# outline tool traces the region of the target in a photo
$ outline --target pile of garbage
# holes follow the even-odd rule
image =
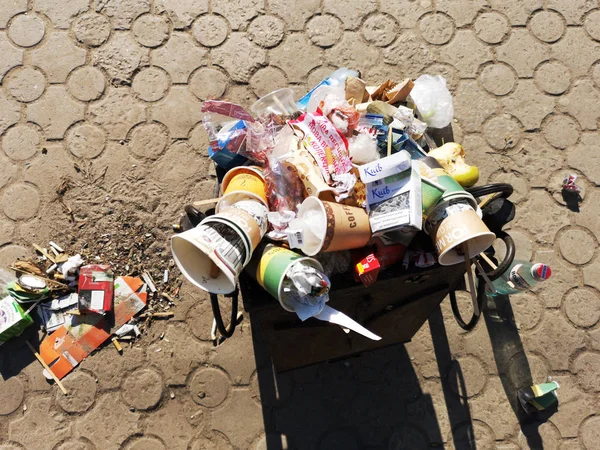
[[[19,335],[28,327],[36,323],[47,334],[41,341],[39,353],[27,342],[44,368],[46,378],[55,380],[64,393],[67,392],[59,381],[69,373],[85,358],[107,341],[111,341],[119,352],[123,351],[120,342],[132,342],[139,337],[152,319],[170,317],[174,314],[148,302],[157,291],[154,281],[148,272],[141,273],[140,277],[127,275],[115,276],[109,264],[87,264],[80,254],[70,255],[59,245],[51,241],[46,249],[34,244],[38,256],[27,260],[18,260],[10,268],[16,275],[4,269],[0,269],[0,345]],[[141,313],[147,307],[147,312]]]
[[[471,276],[471,260],[492,245],[497,236],[484,224],[478,200],[466,190],[477,183],[479,176],[477,167],[467,164],[465,148],[454,142],[446,142],[438,148],[428,132],[449,127],[454,113],[452,97],[442,76],[423,75],[415,80],[388,80],[378,85],[370,85],[350,69],[339,69],[296,102],[291,89],[279,89],[256,101],[249,112],[239,105],[224,101],[209,100],[203,103],[204,124],[210,140],[209,156],[225,173],[221,183],[222,195],[217,201],[214,215],[208,216],[195,227],[172,237],[171,246],[174,259],[183,274],[198,287],[213,294],[226,294],[234,291],[243,268],[286,310],[297,314],[302,321],[311,317],[338,323],[371,339],[381,339],[350,318],[327,305],[333,274],[346,273],[367,287],[376,282],[379,273],[392,267],[401,271],[413,266],[465,264],[465,268]],[[476,292],[470,275],[472,296]]]

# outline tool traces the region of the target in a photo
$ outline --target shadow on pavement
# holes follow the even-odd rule
[[[429,317],[429,326],[432,337],[436,359],[441,380],[447,415],[449,419],[452,431],[452,439],[455,449],[477,449],[474,434],[473,425],[467,398],[466,384],[459,361],[453,359],[451,354],[442,312],[439,308]]]
[[[262,338],[258,323],[252,322],[253,343],[258,371],[258,381],[268,450],[301,449],[335,450],[382,449],[426,449],[443,446],[444,441],[451,437],[442,435],[437,417],[447,417],[454,432],[451,438],[456,449],[475,449],[471,419],[466,397],[456,394],[465,392],[465,383],[458,363],[452,360],[441,312],[438,308],[429,321],[444,393],[445,407],[424,392],[421,386],[422,381],[415,371],[404,345],[395,345],[339,361],[320,364],[277,374],[272,370],[267,348]]]
[[[30,326],[24,330],[20,336],[12,339],[0,346],[0,377],[5,381],[18,375],[35,360],[35,357],[24,341],[28,340],[36,350],[39,348],[39,328],[36,326]]]
[[[552,408],[531,416],[527,415],[521,406],[517,394],[517,390],[539,383],[545,382],[545,380],[533,380],[531,371],[517,327],[509,296],[498,296],[496,297],[487,297],[487,304],[483,311],[484,318],[490,338],[497,368],[505,393],[513,411],[519,422],[523,434],[527,441],[529,448],[540,449],[544,448],[541,436],[539,432],[539,427],[550,418],[557,409],[556,404]]]
[[[576,212],[580,212],[579,205],[583,200],[580,194],[581,193],[565,190],[563,189],[561,193],[563,200],[566,204],[569,210]]]

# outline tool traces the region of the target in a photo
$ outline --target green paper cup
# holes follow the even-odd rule
[[[445,188],[439,184],[432,181],[422,176],[421,177],[421,189],[422,207],[423,219],[426,220],[430,212],[432,212],[435,207],[442,198],[445,191]]]
[[[451,176],[450,176],[436,159],[431,157],[426,157],[421,159],[433,172],[437,178],[437,183],[442,186],[445,190],[442,197],[442,200],[446,201],[451,199],[464,198],[468,200],[475,209],[477,207],[477,203],[474,197],[470,194]]]
[[[295,312],[295,304],[289,303],[290,299],[282,293],[283,282],[292,265],[298,262],[302,261],[310,265],[319,270],[323,270],[321,264],[316,260],[312,258],[303,256],[288,249],[271,244],[261,244],[256,250],[252,259],[247,268],[248,272],[255,278],[259,285],[265,289],[269,294],[278,300],[284,309],[291,312]]]

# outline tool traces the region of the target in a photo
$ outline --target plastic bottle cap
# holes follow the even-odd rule
[[[539,281],[542,281],[547,279],[551,276],[552,272],[550,266],[549,266],[545,264],[538,263],[533,266],[531,270],[531,274],[533,278]]]

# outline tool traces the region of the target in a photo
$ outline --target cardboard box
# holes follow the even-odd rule
[[[97,314],[85,314],[78,316],[70,316],[65,323],[54,332],[43,340],[40,347],[40,355],[49,366],[57,377],[61,379],[71,371],[86,357],[110,337],[111,328],[104,316]],[[117,329],[126,323],[145,307],[147,300],[147,295],[143,281],[138,278],[130,277],[119,277],[114,281],[115,301],[115,317],[113,329]]]
[[[380,270],[380,264],[377,257],[372,253],[368,255],[355,265],[354,269],[355,271],[355,276],[367,287],[373,284],[377,281],[377,277]]]
[[[25,312],[14,298],[8,296],[0,300],[0,345],[12,338],[12,337],[20,335],[24,329],[34,323],[30,315]]]
[[[79,277],[79,300],[78,307],[80,312],[91,312],[101,314],[105,314],[113,309],[113,289],[114,277],[109,265],[96,265],[94,264],[81,267]]]
[[[370,163],[362,165],[358,167],[361,180],[365,183],[371,183],[396,174],[403,172],[411,167],[411,157],[409,153],[405,151],[401,151],[399,152]]]
[[[43,303],[38,306],[37,313],[40,319],[42,327],[48,332],[54,331],[64,324],[68,318],[67,310],[75,307],[78,303],[78,295],[74,293],[53,300],[49,303]]]

